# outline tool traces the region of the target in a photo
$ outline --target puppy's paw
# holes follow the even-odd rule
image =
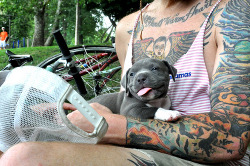
[[[166,121],[174,121],[181,117],[181,116],[180,112],[176,111],[168,110],[161,108],[160,108],[156,111],[154,119],[156,119]]]

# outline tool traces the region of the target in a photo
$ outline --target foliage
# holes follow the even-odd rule
[[[104,27],[103,20],[103,14],[109,17],[114,24],[120,19],[126,15],[139,9],[139,0],[132,0],[128,1],[120,0],[79,0],[80,4],[80,30],[79,28],[80,36],[80,43],[89,43],[94,44],[99,43],[104,41],[108,35],[109,31],[106,31],[108,27]],[[37,7],[46,1],[42,0],[0,0],[0,27],[5,26],[8,33],[9,33],[9,18],[11,18],[11,40],[21,40],[24,38],[32,38],[35,30],[34,22],[35,10],[39,8]],[[62,32],[68,44],[73,44],[74,39],[75,27],[75,21],[76,1],[72,1],[63,0],[61,8],[62,9],[59,17],[60,19],[59,27],[62,29]],[[53,25],[55,17],[55,13],[57,8],[57,0],[47,0],[45,11],[45,22],[44,35],[45,39],[48,37],[52,30]],[[153,0],[143,0],[144,5]],[[56,45],[55,41],[53,45]]]
[[[9,22],[8,18],[12,19],[11,20],[11,37],[14,39],[16,39],[24,37],[28,37],[32,34],[29,33],[32,32],[33,28],[32,25],[33,17],[32,15],[34,14],[32,9],[32,5],[33,5],[35,1],[33,0],[28,1],[8,0],[2,0],[0,3],[0,11],[2,11],[2,15],[1,20],[2,25],[0,26],[5,26],[7,31],[9,30]]]
[[[114,21],[118,21],[125,16],[129,14],[138,10],[139,10],[140,6],[140,1],[138,0],[128,0],[130,1],[124,0],[85,0],[85,4],[86,4],[88,10],[90,10],[94,8],[98,8],[103,11],[104,14]],[[143,6],[144,6],[148,3],[152,2],[152,0],[143,0]]]

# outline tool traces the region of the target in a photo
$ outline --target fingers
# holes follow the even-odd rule
[[[70,110],[75,111],[76,109],[77,108],[73,105],[69,103],[65,103],[64,102],[63,107],[65,110]]]
[[[68,114],[67,117],[71,122],[73,124],[83,130],[87,132],[93,132],[94,128],[94,127],[81,113],[77,110],[75,111],[74,111]]]
[[[98,103],[91,103],[90,106],[100,114],[100,112],[108,113],[112,113],[112,111],[106,107]]]
[[[40,103],[42,104],[38,104],[30,107],[33,111],[38,112],[40,110],[46,111],[51,110],[55,110],[57,107],[56,103]],[[63,107],[65,110],[70,110],[75,111],[76,109],[76,107],[69,103],[65,103],[64,102]]]
[[[100,112],[100,110],[103,111],[112,113],[111,110],[104,106],[98,103],[91,103],[90,106],[98,112]],[[78,109],[73,105],[69,103],[65,103],[64,102],[63,107],[65,110],[70,110],[74,111]]]
[[[74,111],[68,114],[67,117],[71,122],[73,124],[83,130],[87,132],[93,132],[94,128],[94,127],[79,111],[75,109],[72,109],[76,111]],[[97,103],[91,103],[90,105],[96,112],[102,116],[106,117],[106,118],[110,115],[111,111],[106,107]],[[64,106],[65,106],[64,109],[67,108],[74,108],[74,106],[70,104],[65,103]]]
[[[56,103],[39,103],[41,104],[31,105],[30,108],[31,110],[42,116],[45,112],[50,111],[54,112],[52,111],[56,110]]]

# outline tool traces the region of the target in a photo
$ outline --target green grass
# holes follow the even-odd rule
[[[59,47],[57,46],[50,46],[46,47],[29,47],[21,48],[7,49],[9,50],[16,54],[23,55],[27,55],[27,54],[32,56],[33,58],[33,62],[29,65],[36,65],[38,64],[49,57],[54,55],[60,53]],[[8,58],[5,52],[7,50],[0,50],[0,69],[4,68],[8,63]]]

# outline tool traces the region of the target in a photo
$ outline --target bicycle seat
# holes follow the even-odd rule
[[[19,67],[23,65],[24,63],[28,62],[32,62],[33,60],[32,56],[30,55],[18,55],[8,50],[6,50],[6,54],[8,55],[9,59],[9,61],[13,67]]]
[[[8,50],[6,50],[6,55],[7,53],[8,57],[13,59],[14,58],[20,59],[18,58],[22,59],[26,59],[27,57],[27,61],[28,60],[32,59],[33,60],[32,56],[30,55],[18,55]]]
[[[14,53],[8,50],[6,50],[6,54],[9,56],[12,55],[16,55]]]

